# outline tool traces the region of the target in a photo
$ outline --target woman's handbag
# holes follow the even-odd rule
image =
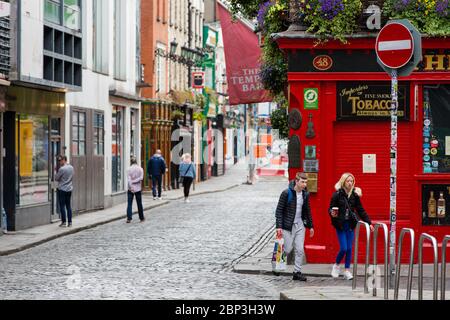
[[[184,177],[185,177],[187,173],[190,169],[192,165],[192,163],[191,163],[185,172],[184,175],[180,176],[179,179],[179,183],[182,184],[183,184]]]
[[[275,241],[272,259],[272,270],[274,273],[278,273],[281,271],[286,270],[286,254],[284,250],[284,239],[282,238],[277,239],[276,238]]]

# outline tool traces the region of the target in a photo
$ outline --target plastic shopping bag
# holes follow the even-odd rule
[[[278,239],[278,237],[275,241],[272,259],[272,271],[276,273],[282,271],[286,269],[286,254],[284,250],[284,239],[282,238]]]

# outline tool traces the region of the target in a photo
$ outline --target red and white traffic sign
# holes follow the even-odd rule
[[[412,34],[406,26],[400,23],[394,22],[386,25],[380,30],[376,40],[376,53],[380,61],[388,68],[397,69],[402,67],[410,61],[413,55],[414,49],[414,43]]]

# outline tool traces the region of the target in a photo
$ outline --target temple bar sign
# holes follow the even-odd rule
[[[381,120],[390,121],[391,95],[391,86],[387,83],[345,82],[337,83],[337,120]],[[399,120],[409,120],[409,83],[398,85],[398,116]]]

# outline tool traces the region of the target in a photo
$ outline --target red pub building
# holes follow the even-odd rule
[[[317,40],[313,35],[300,31],[288,31],[272,35],[288,58],[289,109],[290,119],[298,119],[290,123],[290,155],[289,176],[292,180],[298,170],[303,170],[309,174],[308,188],[311,193],[311,204],[316,234],[314,238],[306,237],[305,247],[308,263],[332,263],[340,247],[328,214],[328,208],[335,184],[344,172],[354,173],[357,186],[363,190],[362,203],[373,222],[383,222],[390,226],[390,120],[391,87],[390,76],[378,65],[375,50],[376,32],[359,33],[348,39],[347,44],[332,40],[317,45]],[[423,231],[437,238],[440,256],[442,238],[450,232],[450,39],[422,37],[423,60],[410,76],[399,78],[399,86],[397,176],[397,249],[400,230],[405,227],[414,228],[416,235],[416,249],[419,236]],[[432,262],[431,244],[424,242],[424,262]],[[409,244],[405,242],[402,261],[407,261]],[[378,259],[383,260],[383,246],[379,245]],[[365,250],[360,249],[360,262]],[[365,237],[361,232],[362,244]]]

